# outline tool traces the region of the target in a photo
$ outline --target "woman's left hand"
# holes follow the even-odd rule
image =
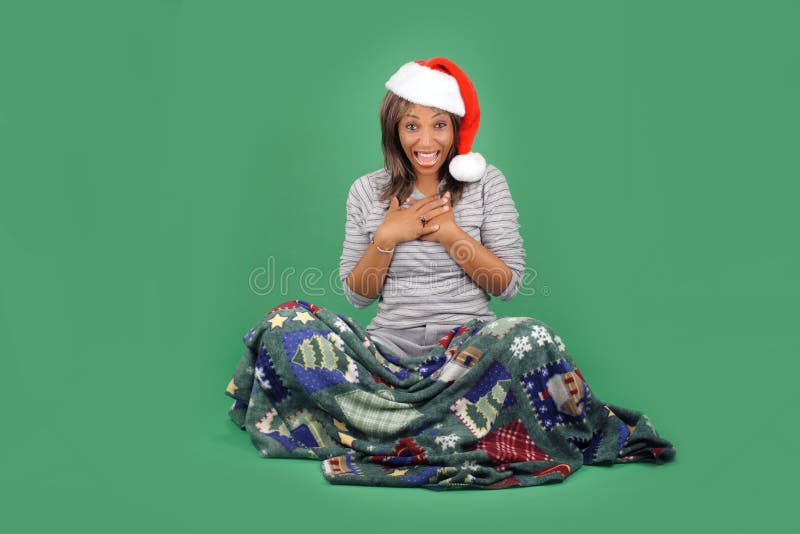
[[[424,223],[425,228],[435,225],[439,225],[439,229],[431,233],[420,236],[419,239],[429,241],[441,242],[451,235],[455,234],[459,229],[455,221],[450,194],[451,193],[447,192],[442,196],[447,202],[448,209],[442,211]],[[413,198],[410,204],[416,200]]]

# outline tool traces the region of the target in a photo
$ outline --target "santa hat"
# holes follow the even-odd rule
[[[480,180],[486,169],[486,162],[482,155],[476,152],[471,152],[471,147],[480,122],[480,110],[476,90],[467,75],[452,61],[442,56],[426,60],[418,60],[404,64],[385,84],[386,88],[401,97],[413,103],[441,109],[455,114],[462,118],[458,137],[457,155],[450,162],[449,169],[452,176],[459,181],[471,182]]]

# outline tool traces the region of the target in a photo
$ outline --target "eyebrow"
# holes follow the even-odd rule
[[[411,117],[417,119],[419,119],[419,117],[410,113],[407,113],[405,116]],[[433,116],[434,118],[439,116],[442,115],[447,115],[447,114],[443,112],[439,112],[441,113],[438,113]]]

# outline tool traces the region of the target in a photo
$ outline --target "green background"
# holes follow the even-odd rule
[[[24,532],[79,525],[85,530],[158,531],[181,527],[201,531],[318,532],[517,531],[670,532],[680,528],[745,530],[788,527],[795,483],[798,262],[796,235],[800,61],[798,2],[619,2],[369,2],[6,2],[0,4],[0,313],[3,523]],[[333,486],[324,480],[318,461],[261,459],[245,434],[227,419],[224,389],[244,348],[240,338],[270,307],[296,297],[348,314],[367,325],[376,307],[356,311],[326,279],[339,267],[348,186],[358,177],[382,166],[377,112],[387,78],[404,62],[440,55],[452,58],[471,76],[481,98],[483,119],[474,147],[505,173],[519,211],[534,293],[492,304],[497,315],[533,316],[558,331],[599,399],[645,412],[679,451],[673,464],[582,468],[561,485],[499,491],[435,493],[428,490]],[[275,288],[264,287],[266,272],[275,273]]]

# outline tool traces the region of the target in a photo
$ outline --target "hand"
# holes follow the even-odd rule
[[[445,204],[444,200],[434,195],[418,200],[409,197],[409,208],[402,208],[399,201],[396,197],[392,198],[388,207],[383,221],[376,231],[374,237],[375,241],[383,247],[393,248],[396,244],[421,238],[426,235],[439,230],[439,224],[430,224],[430,219],[442,213],[442,209],[450,209]],[[426,223],[422,222],[421,217],[425,217]]]
[[[450,192],[447,192],[443,195],[442,200],[444,205],[432,211],[430,216],[425,215],[427,220],[425,224],[426,227],[436,227],[436,231],[422,235],[419,239],[423,240],[440,242],[459,228],[456,224],[452,208]]]

